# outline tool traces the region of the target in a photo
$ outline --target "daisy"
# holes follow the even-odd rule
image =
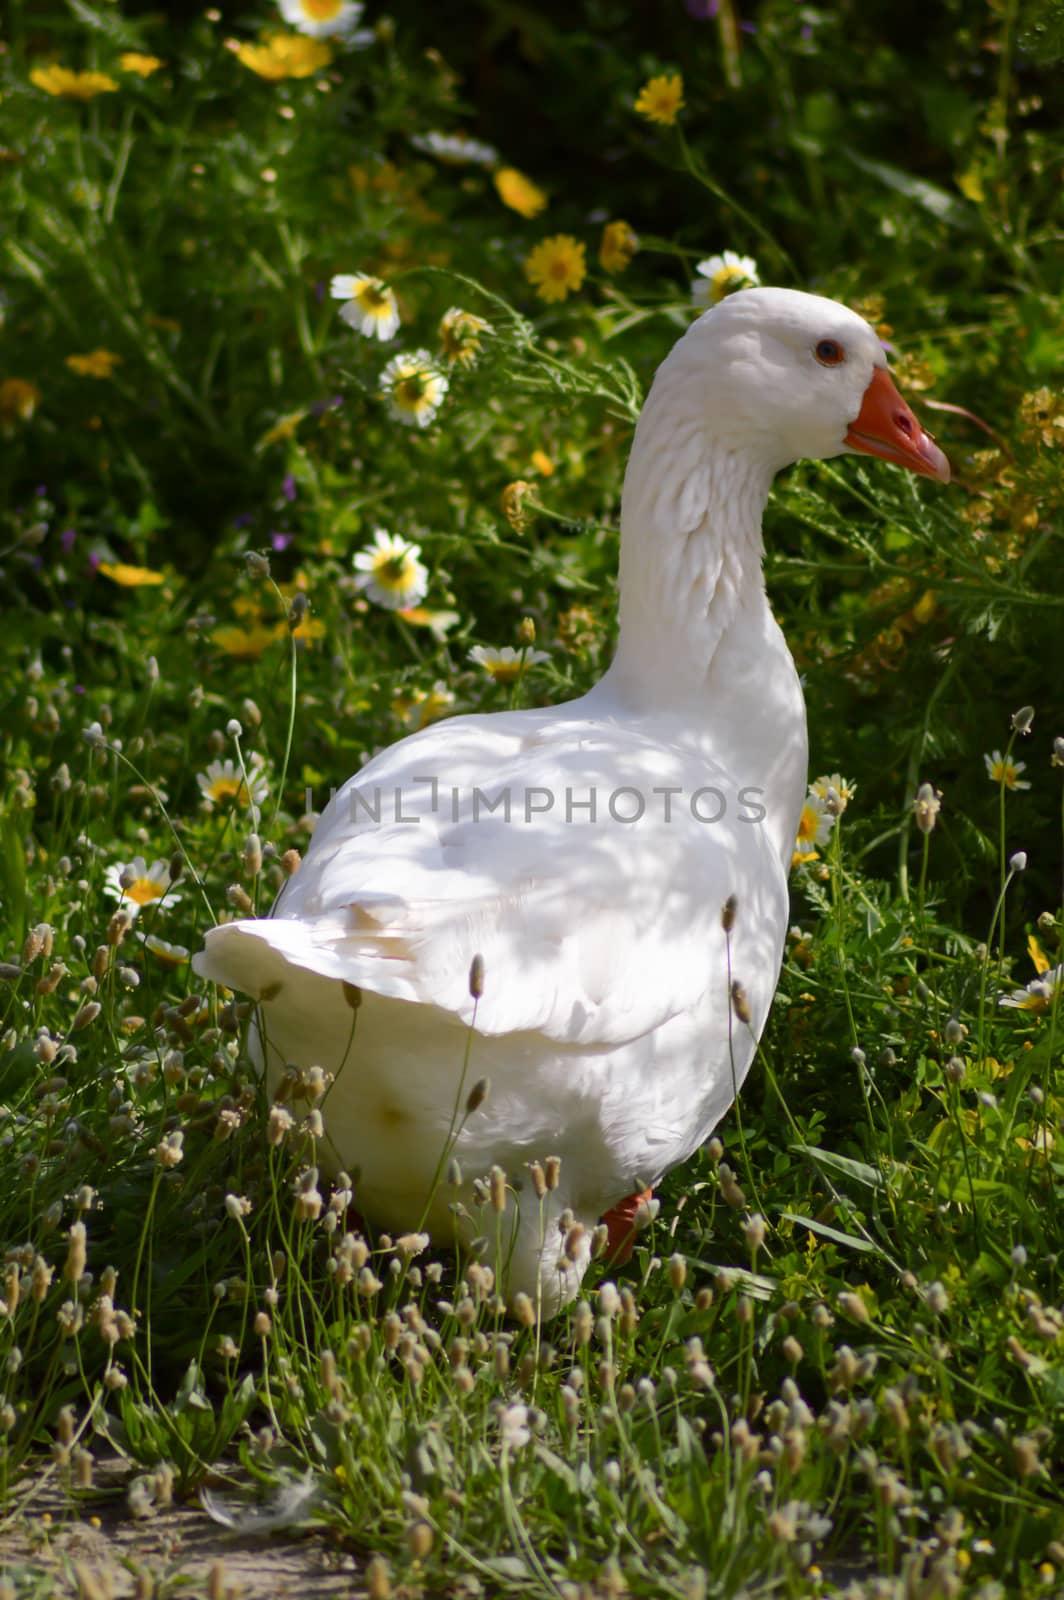
[[[532,250],[525,264],[525,273],[539,297],[548,302],[564,301],[571,292],[579,290],[586,275],[585,245],[568,235],[556,235],[543,240]]]
[[[477,141],[463,134],[447,134],[434,131],[423,135],[414,136],[410,142],[417,149],[449,164],[467,164],[494,167],[499,161],[498,152],[488,144]]]
[[[127,863],[115,863],[106,870],[103,888],[104,894],[119,901],[131,915],[136,916],[142,907],[165,900],[171,905],[180,900],[181,895],[171,889],[171,876],[167,865],[159,859],[147,865],[143,856],[137,856]]]
[[[1058,966],[1041,974],[1024,987],[998,999],[1001,1007],[1027,1010],[1042,1016],[1048,1011],[1053,1003],[1064,976],[1064,966]]]
[[[377,337],[381,341],[392,339],[399,328],[400,320],[394,292],[381,280],[363,273],[335,275],[330,284],[331,297],[348,302],[340,308],[340,315],[352,328],[369,338]]]
[[[423,599],[428,587],[428,571],[419,560],[420,546],[377,528],[374,538],[374,544],[360,551],[353,560],[358,573],[354,583],[372,600],[386,609],[400,610],[417,605]]]
[[[548,205],[548,197],[535,183],[513,167],[499,167],[492,176],[496,190],[504,204],[526,218],[532,219]]]
[[[486,670],[496,683],[513,684],[532,666],[549,661],[550,657],[547,652],[531,649],[520,652],[508,645],[499,649],[477,645],[469,653],[468,659]]]
[[[323,38],[335,35],[349,36],[353,34],[361,17],[363,6],[355,0],[279,0],[279,9],[283,20],[303,34],[316,38]]]
[[[824,801],[831,813],[836,816],[841,815],[855,795],[857,786],[836,773],[819,777],[810,784],[810,793],[814,794]]]
[[[448,378],[439,370],[428,351],[419,350],[398,355],[389,362],[381,376],[381,390],[388,401],[390,413],[394,419],[408,426],[427,427],[435,417],[449,387]]]
[[[137,935],[142,941],[145,948],[164,966],[175,968],[185,964],[190,958],[190,952],[186,947],[166,941],[154,934],[143,933],[138,930]]]
[[[473,366],[480,350],[480,335],[493,333],[493,329],[487,321],[457,307],[452,307],[444,315],[440,322],[439,335],[444,357],[450,365]]]
[[[617,220],[604,225],[599,251],[599,261],[604,271],[612,275],[625,271],[639,247],[638,237],[628,223],[622,220]]]
[[[1031,786],[1029,782],[1022,780],[1019,775],[1026,770],[1026,763],[1021,761],[1012,762],[997,749],[990,754],[983,754],[988,777],[998,785],[1011,790],[1028,790]]]
[[[795,846],[795,854],[798,858],[815,859],[816,847],[827,842],[835,820],[822,797],[810,788],[800,818]]]
[[[684,106],[682,75],[663,75],[650,79],[640,91],[633,108],[649,121],[665,126],[675,124],[679,110]]]
[[[739,289],[758,286],[760,282],[756,261],[748,256],[741,256],[727,249],[723,254],[712,256],[697,264],[696,271],[700,276],[691,286],[692,298],[695,304],[704,308],[718,303],[729,294]]]
[[[217,759],[210,763],[205,771],[195,776],[202,795],[202,804],[206,810],[213,811],[216,806],[249,805],[256,809],[268,798],[269,790],[263,758],[256,752],[252,752],[245,762],[246,780],[239,764],[231,758]]]

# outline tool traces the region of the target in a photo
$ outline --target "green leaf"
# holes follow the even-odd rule
[[[849,149],[844,152],[853,164],[891,189],[917,204],[940,221],[954,228],[970,229],[975,226],[978,216],[976,208],[967,205],[944,190],[924,179],[916,177],[889,163],[871,160]]]
[[[823,1223],[794,1213],[785,1211],[780,1213],[781,1218],[802,1226],[814,1233],[844,1247],[864,1253],[878,1255],[882,1254],[878,1247],[872,1242],[856,1236],[846,1234]]]
[[[881,1189],[887,1185],[884,1175],[877,1169],[865,1163],[816,1147],[799,1142],[790,1144],[788,1148],[797,1153],[808,1156],[816,1164],[838,1172],[872,1188]]]

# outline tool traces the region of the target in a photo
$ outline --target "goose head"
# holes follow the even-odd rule
[[[687,403],[694,401],[704,425],[718,448],[755,458],[773,472],[802,458],[826,459],[850,452],[871,454],[942,482],[949,482],[949,462],[894,387],[881,342],[866,321],[842,304],[816,295],[779,288],[753,288],[732,294],[693,324],[670,358],[682,370]]]

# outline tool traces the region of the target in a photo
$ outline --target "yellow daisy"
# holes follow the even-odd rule
[[[182,945],[171,943],[154,934],[140,934],[145,949],[151,953],[162,965],[173,968],[182,967],[190,958],[190,951]]]
[[[122,363],[122,357],[103,348],[99,348],[91,352],[80,354],[72,354],[65,358],[65,365],[78,375],[104,379],[110,377],[115,368]]]
[[[449,387],[448,379],[439,369],[428,351],[420,350],[396,356],[389,362],[381,376],[381,389],[388,402],[390,413],[394,419],[408,426],[427,427],[435,417]]]
[[[160,58],[151,55],[134,52],[123,52],[119,58],[119,65],[124,72],[147,78],[164,66],[164,61]]]
[[[235,51],[238,60],[257,75],[272,82],[309,77],[331,64],[334,54],[329,46],[316,39],[297,34],[274,33],[259,44],[246,43],[238,45]]]
[[[28,422],[32,417],[41,398],[41,392],[32,382],[13,376],[0,382],[0,426],[9,426],[17,422]]]
[[[498,194],[504,204],[526,218],[532,219],[548,206],[548,197],[533,181],[513,167],[499,167],[492,176]]]
[[[238,660],[252,661],[257,659],[280,637],[276,627],[267,626],[254,620],[247,628],[236,624],[227,624],[213,630],[211,637],[212,643],[226,654]]]
[[[32,69],[29,80],[37,87],[54,96],[87,102],[99,94],[117,91],[119,84],[106,74],[94,71],[78,72],[55,64],[50,66]]]
[[[627,222],[620,220],[608,223],[604,226],[599,251],[600,266],[609,274],[616,274],[625,270],[630,263],[639,246],[637,235]]]
[[[795,856],[799,859],[810,860],[816,858],[816,847],[826,842],[830,835],[835,820],[822,797],[810,789],[800,817],[795,846]]]
[[[494,331],[489,323],[473,314],[453,306],[444,315],[440,322],[439,335],[444,357],[449,365],[473,366],[480,350],[480,336]]]
[[[455,699],[442,680],[436,682],[430,691],[415,689],[407,694],[396,697],[395,707],[410,731],[418,731],[447,714],[455,704]]]
[[[634,104],[634,109],[649,121],[662,125],[672,125],[676,123],[678,113],[684,104],[682,75],[676,74],[653,77],[641,89]]]
[[[586,275],[585,245],[570,236],[562,234],[543,239],[531,252],[525,266],[526,276],[535,289],[538,296],[548,302],[559,302],[565,300],[571,292],[579,291]]]
[[[123,563],[100,562],[96,569],[102,575],[120,586],[130,588],[160,586],[166,582],[166,575],[156,570]]]

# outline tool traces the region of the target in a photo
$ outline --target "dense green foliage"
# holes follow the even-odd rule
[[[90,1495],[90,1445],[126,1453],[140,1510],[238,1461],[269,1488],[312,1475],[291,1519],[326,1520],[412,1591],[693,1595],[845,1587],[867,1595],[1043,1592],[1064,1565],[1064,1292],[1061,1285],[1061,992],[1064,717],[1060,673],[1064,314],[1059,284],[1062,14],[1057,0],[928,6],[750,4],[400,5],[354,42],[302,39],[274,70],[253,51],[270,6],[162,17],[137,6],[8,4],[0,90],[0,546],[7,623],[0,632],[0,1294],[0,1495],[18,1509],[26,1467],[49,1449],[75,1500]],[[345,1232],[345,1189],[317,1191],[312,1084],[282,1140],[244,1052],[247,1007],[200,984],[187,962],[212,920],[270,901],[328,794],[371,751],[440,714],[562,699],[591,684],[611,655],[619,491],[633,421],[656,364],[690,321],[697,264],[727,249],[753,258],[762,281],[812,289],[857,305],[887,339],[899,385],[952,457],[949,491],[860,459],[802,464],[779,481],[765,524],[770,593],[806,681],[814,775],[843,773],[848,803],[794,876],[794,931],[774,1016],[741,1101],[712,1146],[665,1182],[660,1210],[616,1284],[546,1329],[501,1317],[488,1267]],[[399,332],[381,342],[341,320],[332,277],[375,275],[398,296]],[[414,546],[404,612],[382,605],[354,561],[380,529]],[[417,351],[447,383],[401,418],[382,378],[396,354]],[[573,286],[560,300],[536,292],[536,251],[562,235]],[[634,109],[644,84],[682,74],[683,103],[659,122]],[[517,682],[500,682],[468,653],[475,644],[526,651]],[[455,306],[477,318],[449,352],[439,322]],[[922,784],[940,791],[941,812],[913,810]]]

